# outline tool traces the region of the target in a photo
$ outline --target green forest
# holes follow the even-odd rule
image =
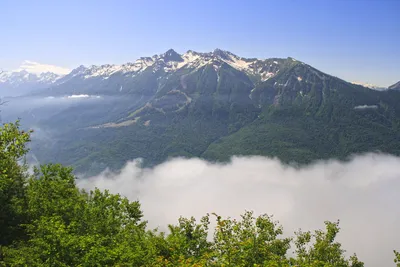
[[[223,218],[216,214],[207,214],[198,221],[194,218],[177,218],[177,224],[168,226],[168,232],[148,228],[139,201],[130,201],[122,196],[97,189],[87,192],[77,187],[72,168],[56,164],[43,165],[30,172],[24,158],[28,151],[27,146],[32,132],[22,131],[18,122],[3,125],[0,129],[0,266],[254,266],[282,267],[287,266],[328,267],[359,267],[365,264],[354,254],[350,257],[346,257],[341,245],[335,239],[340,229],[339,222],[325,222],[326,229],[311,232],[298,230],[292,237],[287,237],[282,226],[269,215],[254,216],[251,211],[244,211],[240,219]],[[400,254],[394,251],[394,264],[400,265]]]

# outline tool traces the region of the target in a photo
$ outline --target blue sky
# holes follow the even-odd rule
[[[206,52],[218,48],[230,51],[244,57],[294,57],[330,74],[351,81],[361,81],[387,86],[400,80],[400,0],[336,0],[332,1],[322,0],[229,1],[219,0],[185,1],[167,0],[163,1],[147,0],[110,1],[96,0],[75,1],[47,0],[28,1],[0,0],[0,68],[8,70],[17,68],[22,61],[26,60],[72,68],[82,65],[113,63],[117,64],[132,61],[140,57],[162,53],[171,48],[181,53],[190,50]]]

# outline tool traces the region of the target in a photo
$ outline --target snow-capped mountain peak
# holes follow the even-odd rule
[[[172,49],[170,49],[164,53],[150,57],[141,57],[132,63],[128,63],[121,65],[109,65],[93,66],[86,68],[82,66],[72,71],[70,75],[81,75],[85,79],[100,77],[107,79],[112,75],[117,73],[134,76],[150,67],[155,71],[163,70],[166,73],[173,72],[183,68],[192,69],[197,69],[207,65],[219,66],[224,63],[229,65],[234,68],[252,75],[256,75],[260,76],[262,80],[266,80],[274,76],[279,70],[279,63],[277,61],[271,62],[269,60],[249,59],[240,57],[228,51],[222,50],[218,48],[211,52],[203,53],[190,50],[183,54],[178,53]]]
[[[216,48],[211,52],[197,52],[189,49],[186,53],[180,54],[171,48],[164,53],[148,57],[141,57],[134,61],[119,65],[115,64],[93,65],[88,67],[82,65],[74,69],[70,72],[65,69],[56,66],[38,63],[30,61],[25,61],[17,71],[4,73],[0,74],[0,86],[8,88],[13,88],[25,84],[35,88],[42,88],[65,83],[71,79],[86,80],[96,79],[107,80],[113,76],[117,78],[122,75],[128,79],[135,77],[145,71],[150,71],[167,78],[172,73],[182,70],[192,72],[207,66],[212,66],[217,73],[223,66],[229,66],[262,81],[265,81],[275,76],[282,68],[285,61],[284,59],[267,59],[263,60],[254,58],[246,58],[240,57],[228,51]]]
[[[237,58],[237,56],[232,53],[229,52],[218,48],[217,48],[212,52],[213,56],[216,56],[224,60],[228,60],[228,61],[232,59],[233,58]]]
[[[198,52],[190,50],[183,54],[179,54],[175,50],[170,49],[164,53],[148,57],[141,57],[134,62],[130,62],[120,65],[113,64],[95,65],[87,67],[82,65],[65,74],[67,70],[56,66],[38,63],[30,61],[25,61],[17,71],[9,72],[4,72],[0,74],[0,85],[7,88],[13,88],[25,85],[35,88],[43,88],[57,84],[61,84],[73,79],[98,79],[107,80],[113,75],[122,75],[128,77],[134,77],[147,69],[154,73],[159,72],[168,75],[182,69],[186,69],[190,71],[194,71],[208,65],[213,66],[216,72],[225,64],[233,68],[251,75],[259,77],[260,80],[265,81],[276,75],[279,71],[282,65],[283,60],[262,60],[253,58],[249,59],[240,57],[230,52],[218,48],[211,52]]]
[[[62,76],[56,74],[51,72],[42,72],[38,77],[40,82],[45,83],[53,83],[57,81],[58,79],[62,77]]]
[[[26,60],[22,62],[19,68],[13,71],[0,71],[0,86],[3,88],[7,88],[8,92],[14,88],[28,86],[34,88],[45,87],[54,83],[70,71],[68,69],[52,65],[46,64],[42,64],[35,62]],[[11,95],[15,95],[14,94],[10,92]]]
[[[175,51],[173,49],[169,49],[168,51],[161,56],[164,60],[166,62],[172,61],[177,62],[182,62],[183,60],[180,54],[179,54]]]
[[[400,81],[388,87],[388,89],[393,90],[400,90]]]
[[[21,71],[4,72],[0,72],[0,83],[6,83],[13,84],[25,82],[31,82],[52,83],[56,82],[56,81],[63,76],[50,72],[44,72],[39,74],[31,73],[25,70],[21,70]]]
[[[364,87],[370,88],[370,89],[382,91],[383,90],[387,90],[387,88],[382,86],[378,86],[373,84],[360,82],[350,82],[353,84],[360,85]]]
[[[41,64],[35,62],[29,61],[24,61],[19,68],[13,71],[0,71],[0,96],[16,96],[30,92],[30,91],[50,86],[54,84],[69,70],[55,66],[51,65]],[[56,73],[51,71],[51,70],[56,71]]]
[[[87,70],[87,67],[83,66],[85,65],[80,65],[80,66],[72,70],[68,75],[74,76],[82,74]]]

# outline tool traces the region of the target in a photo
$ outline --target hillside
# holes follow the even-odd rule
[[[293,58],[280,59],[276,58],[262,60],[243,58],[226,51],[217,49],[209,53],[189,51],[182,55],[170,50],[163,54],[139,59],[135,62],[122,65],[81,66],[58,80],[56,84],[30,96],[61,98],[69,96],[98,97],[98,101],[83,101],[47,116],[34,120],[35,126],[44,132],[51,133],[52,142],[41,142],[39,138],[32,144],[33,152],[41,162],[55,161],[75,166],[77,172],[96,173],[108,167],[118,169],[128,160],[141,157],[146,165],[153,165],[173,156],[202,157],[212,160],[228,160],[231,155],[261,155],[276,156],[286,162],[307,163],[317,159],[334,157],[344,159],[355,152],[380,151],[400,155],[399,127],[400,93],[394,90],[378,91],[350,83],[322,72]],[[32,117],[40,112],[40,108],[28,111],[27,115]]]

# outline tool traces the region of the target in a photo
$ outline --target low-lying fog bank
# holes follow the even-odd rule
[[[393,266],[393,249],[400,249],[400,214],[398,210],[400,181],[400,158],[387,155],[368,154],[354,157],[350,162],[344,163],[336,161],[322,161],[300,169],[284,166],[277,160],[261,157],[235,157],[230,164],[216,164],[197,159],[174,159],[150,169],[141,169],[137,161],[128,162],[118,175],[106,171],[98,176],[78,182],[81,187],[89,189],[97,187],[127,196],[131,200],[139,199],[150,227],[160,226],[164,231],[167,224],[176,223],[179,216],[199,218],[207,213],[215,212],[224,216],[237,217],[246,210],[253,210],[256,215],[267,213],[272,214],[284,227],[284,232],[289,235],[299,228],[306,230],[323,229],[325,220],[335,221],[339,218],[342,230],[338,239],[349,253],[356,252],[367,266]]]

